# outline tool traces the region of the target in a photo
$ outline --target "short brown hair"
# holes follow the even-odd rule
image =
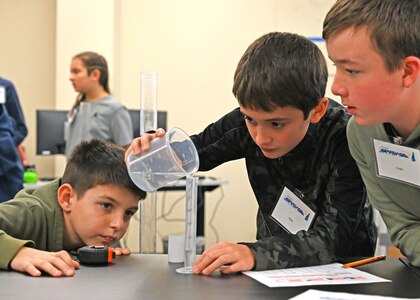
[[[138,188],[132,181],[128,173],[124,158],[125,152],[123,148],[112,143],[94,139],[89,141],[83,141],[74,147],[71,153],[62,178],[62,183],[69,183],[75,190],[80,198],[86,191],[98,185],[107,185],[107,184],[120,186],[125,188],[138,197],[139,200],[146,198],[146,192]]]
[[[362,27],[366,26],[371,35],[371,39],[372,43],[384,60],[386,68],[391,72],[400,66],[403,59],[409,56],[413,56],[420,57],[420,0],[337,0],[330,10],[327,14],[323,26],[323,37],[326,41],[332,34],[343,30],[352,27],[356,30]]]

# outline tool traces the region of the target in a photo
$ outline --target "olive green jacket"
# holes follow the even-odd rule
[[[380,213],[388,229],[391,240],[396,247],[400,249],[402,253],[408,257],[413,265],[420,266],[420,188],[409,184],[377,176],[377,168],[373,143],[373,139],[389,142],[393,139],[387,134],[384,124],[372,126],[359,126],[353,118],[349,121],[347,132],[350,151],[358,165],[361,174],[366,186],[368,196],[372,204]],[[416,149],[420,149],[420,126],[419,124],[413,133],[407,138],[403,145]]]
[[[59,178],[51,183],[45,185],[37,189],[28,189],[20,191],[13,199],[0,204],[0,269],[7,269],[10,263],[22,246],[32,247],[40,250],[51,251],[53,252],[63,250],[63,214],[57,199],[57,192],[60,182]]]

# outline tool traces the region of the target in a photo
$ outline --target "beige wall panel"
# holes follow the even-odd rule
[[[49,157],[36,156],[36,117],[35,113],[36,109],[54,109],[55,105],[55,19],[56,7],[55,0],[36,0],[32,1],[22,0],[0,0],[0,25],[2,29],[0,47],[0,75],[14,82],[16,86],[29,132],[23,143],[30,163],[35,163],[40,176],[54,176],[54,161]]]
[[[278,17],[277,27],[279,31],[287,31],[310,37],[320,38],[322,35],[322,27],[324,18],[329,9],[336,0],[285,0],[283,1],[278,1]],[[329,60],[324,42],[315,42],[323,52],[327,62],[329,73],[329,79],[327,83],[326,96],[327,96],[341,103],[341,98],[332,94],[331,87],[332,82],[335,72],[335,68],[331,61]]]

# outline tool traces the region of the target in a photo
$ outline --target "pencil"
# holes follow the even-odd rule
[[[364,265],[373,262],[385,259],[387,257],[383,255],[381,256],[377,256],[360,260],[349,263],[343,265],[343,268],[349,268]]]

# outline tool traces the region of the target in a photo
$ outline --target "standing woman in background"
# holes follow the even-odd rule
[[[115,97],[110,94],[109,83],[109,76],[107,63],[104,57],[94,52],[82,52],[73,57],[71,62],[70,79],[74,88],[79,94],[74,105],[69,113],[67,121],[65,125],[65,136],[66,144],[65,153],[67,157],[75,145],[84,140],[97,139],[111,142],[126,148],[130,145],[133,138],[133,132],[131,120],[127,110]]]

